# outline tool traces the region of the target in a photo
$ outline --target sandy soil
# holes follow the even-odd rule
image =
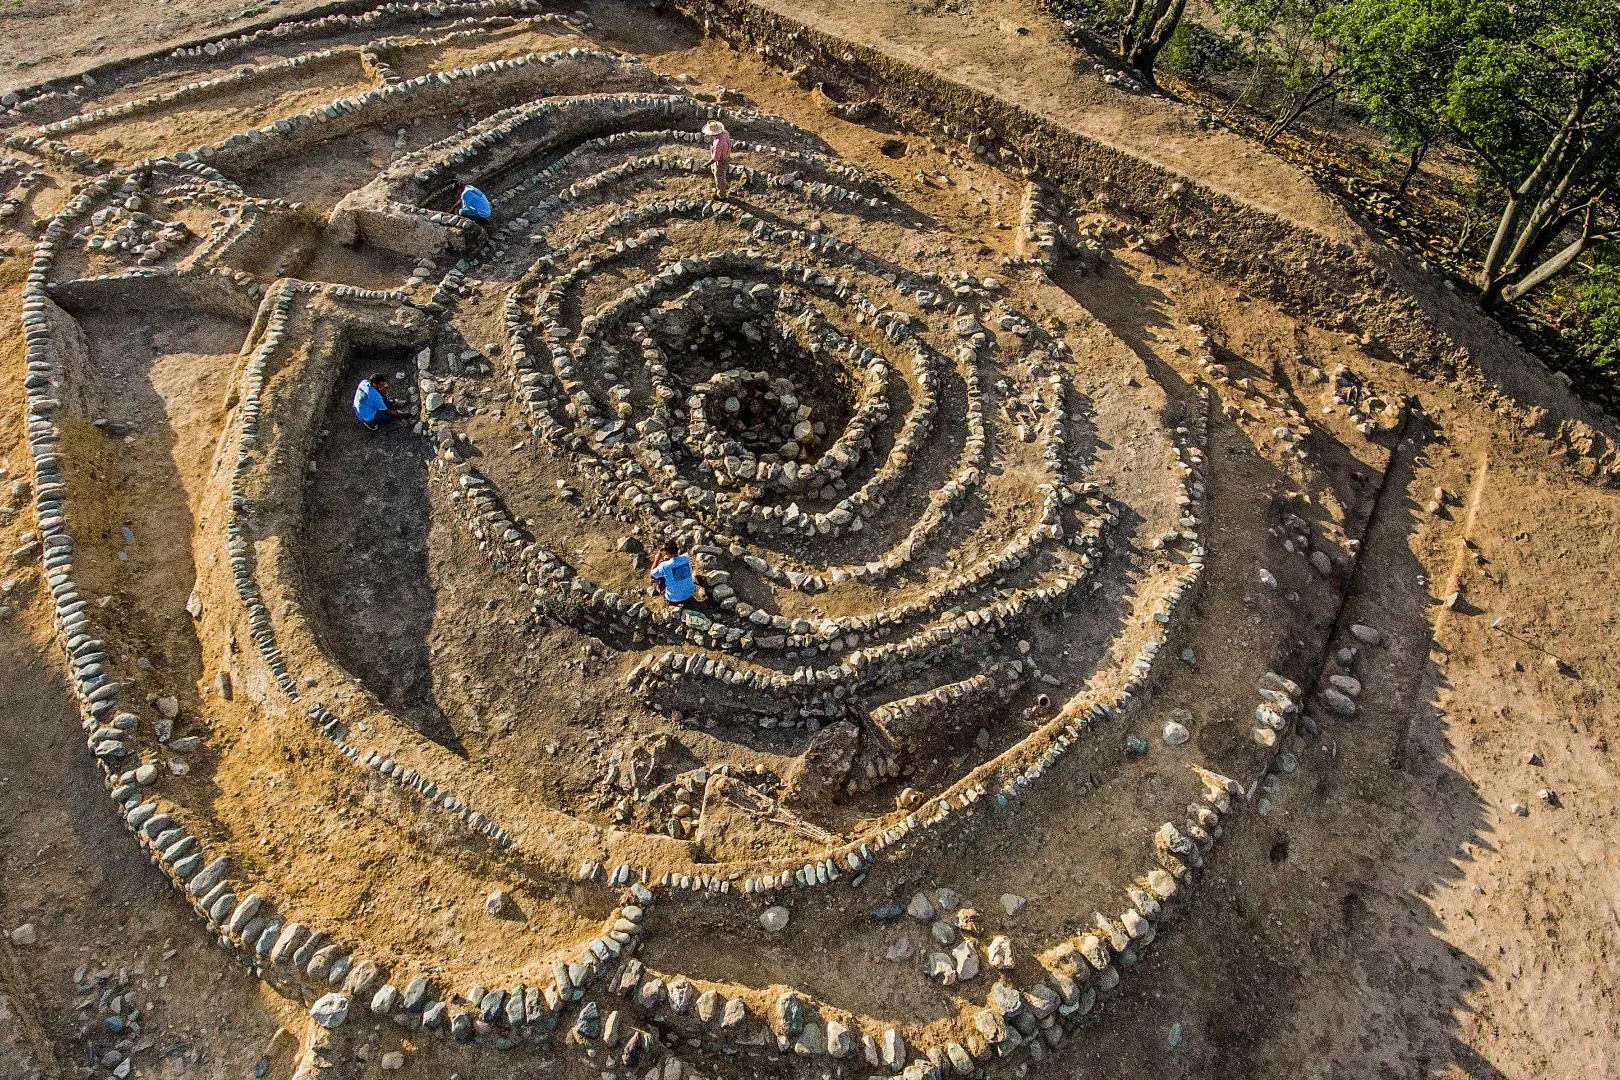
[[[1365,553],[1341,609],[1335,592],[1309,593],[1287,618],[1257,604],[1238,572],[1282,557],[1269,528],[1300,485],[1262,446],[1275,418],[1246,402],[1218,425],[1217,561],[1190,645],[1201,655],[1247,654],[1258,669],[1314,629],[1345,645],[1351,621],[1380,625],[1387,644],[1357,659],[1365,690],[1360,716],[1327,726],[1263,821],[1224,840],[1189,933],[1169,932],[1148,961],[1151,977],[1126,981],[1083,1046],[1058,1060],[1066,1075],[1521,1078],[1620,1075],[1620,835],[1614,822],[1620,787],[1612,756],[1620,667],[1615,648],[1619,495],[1582,484],[1454,387],[1415,379],[1182,268],[1130,253],[1092,277],[1059,274],[1059,282],[1154,372],[1187,372],[1189,323],[1209,330],[1233,365],[1334,434],[1319,373],[1343,361],[1385,395],[1409,394],[1413,415],[1381,449],[1349,437],[1325,439],[1339,485],[1310,492],[1320,520],[1363,540]],[[298,1012],[211,949],[192,918],[115,822],[82,748],[72,708],[49,661],[37,569],[6,566],[14,613],[0,628],[0,929],[34,925],[36,945],[0,940],[0,1077],[75,1075],[107,1040],[96,1004],[125,992],[143,1027],[135,1076],[247,1076],[264,1054],[281,1077],[290,1065]],[[102,591],[151,598],[122,617],[145,625],[149,656],[181,686],[195,682],[197,644],[175,611],[190,588],[188,544],[232,345],[227,326],[106,312],[99,334],[136,343],[106,362],[108,397],[95,410],[128,426],[139,452],[108,460],[88,453],[80,482],[107,493],[104,559],[87,570]],[[1023,0],[950,6],[962,15],[929,15],[897,2],[862,9],[807,0],[791,12],[1069,117],[1089,131],[1324,231],[1349,234],[1355,227],[1300,176],[1228,135],[1193,131],[1168,103],[1120,94],[1091,76],[1064,79],[1073,53]],[[223,25],[241,9],[219,5],[23,4],[0,12],[0,86],[29,82]],[[820,910],[796,907],[796,926],[848,928],[856,949],[804,934],[786,942],[740,941],[735,955],[720,959],[665,935],[659,960],[762,985],[822,949],[814,991],[830,998],[866,995],[861,911]],[[898,174],[956,171],[962,190],[934,203],[921,184],[908,194],[953,218],[953,232],[991,237],[1017,210],[1007,186],[915,140]],[[657,64],[742,90],[791,119],[814,111],[786,82],[717,45],[681,42]],[[349,653],[442,743],[485,733],[435,729],[445,694],[422,657],[379,653],[360,640]],[[0,327],[0,503],[24,468],[16,310],[7,305]],[[390,898],[337,893],[326,902],[384,931],[389,907],[416,893],[466,902],[488,883],[465,867],[436,880],[401,879]],[[1071,841],[1068,818],[1107,815],[1079,786],[1042,816],[979,839],[1006,856]],[[1242,708],[1249,669],[1159,688],[1163,707]],[[407,934],[425,948],[508,948],[452,910],[427,913]],[[488,1055],[464,1061],[425,1048],[405,1075],[530,1075],[530,1067]],[[837,151],[882,169],[879,132],[817,118]],[[450,539],[404,534],[399,540],[447,579],[461,552]],[[0,231],[0,290],[16,295],[29,238]],[[1086,885],[1054,876],[1023,884],[1038,923],[1043,900]],[[377,1037],[360,1034],[343,1074],[375,1074]],[[26,512],[0,516],[0,551],[10,552],[31,523]],[[1495,357],[1497,345],[1462,312],[1450,329]],[[608,36],[645,49],[647,27],[608,19]],[[471,597],[442,614],[452,626],[475,616]],[[1538,369],[1512,378],[1557,400]],[[113,558],[121,525],[137,536],[126,561]],[[896,1014],[935,1007],[896,996]],[[322,539],[335,552],[355,540],[335,532]],[[360,517],[350,527],[385,529],[390,522]],[[383,599],[417,611],[421,596]],[[358,493],[327,490],[336,507]],[[374,450],[332,444],[331,455]],[[874,883],[903,893],[907,880]]]

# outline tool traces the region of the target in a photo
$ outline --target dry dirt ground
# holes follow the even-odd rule
[[[1168,385],[1187,368],[1201,326],[1236,373],[1331,430],[1324,371],[1343,361],[1388,401],[1404,395],[1411,415],[1364,460],[1330,460],[1345,486],[1314,492],[1323,520],[1341,520],[1364,550],[1342,610],[1301,571],[1300,639],[1357,621],[1381,627],[1388,646],[1363,653],[1361,712],[1314,739],[1270,813],[1225,838],[1185,929],[1167,932],[1152,953],[1150,977],[1126,980],[1082,1045],[1042,1068],[1076,1076],[1508,1078],[1620,1076],[1620,789],[1611,748],[1620,695],[1617,582],[1620,494],[1581,482],[1455,386],[1413,378],[1188,269],[1123,249],[1096,274],[1060,267],[1056,282]],[[33,567],[6,565],[10,617],[0,623],[0,849],[0,1078],[81,1075],[110,1015],[139,1011],[142,1029],[130,1076],[244,1077],[266,1056],[272,1077],[286,1076],[303,1013],[221,957],[113,815],[84,748]],[[1030,3],[836,4],[805,0],[782,10],[1046,111],[1298,221],[1364,243],[1352,221],[1273,157],[1196,128],[1170,102],[1130,97],[1068,67],[1073,55]],[[99,363],[141,373],[126,386],[111,378],[99,413],[135,428],[182,416],[141,459],[166,464],[99,477],[118,505],[103,520],[110,551],[122,521],[137,535],[127,572],[148,599],[137,611],[157,663],[180,686],[202,675],[184,605],[202,471],[221,420],[232,330],[176,316],[154,331],[138,312],[101,312],[98,338],[123,344]],[[477,623],[480,598],[447,586],[439,612],[419,581],[451,583],[475,555],[453,535],[414,535],[415,514],[365,516],[362,490],[316,489],[317,550],[374,552],[375,618],[406,614],[384,643],[330,611],[322,643],[435,742],[492,758],[499,732],[471,726],[444,682],[475,673],[434,665],[431,651]],[[995,222],[1017,220],[1012,184],[914,138],[898,164],[877,150],[884,133],[827,120],[778,72],[617,5],[600,6],[601,40],[641,53],[658,69],[741,90],[766,109],[815,127],[843,157],[906,182],[905,197],[1001,253]],[[1250,400],[1232,399],[1211,433],[1218,485],[1211,585],[1195,613],[1197,654],[1288,647],[1286,622],[1249,577],[1256,562],[1279,559],[1274,498],[1299,488],[1267,442],[1276,418]],[[232,24],[227,5],[23,3],[0,10],[0,88],[25,83]],[[827,960],[816,993],[862,999],[860,958],[797,928],[839,925],[835,913],[805,904],[788,946],[740,939],[729,961],[695,945],[701,922],[663,936],[651,960],[717,977],[788,982],[806,955]],[[0,495],[0,551],[9,553],[34,523],[10,484],[26,473],[16,309],[1,306]],[[1516,396],[1583,415],[1533,363],[1504,349],[1430,279],[1409,283]],[[380,469],[410,498],[414,460],[333,421],[323,459],[339,477]],[[982,839],[1005,862],[1062,838],[1086,810],[1079,798]],[[411,1057],[405,1076],[542,1076],[543,1066],[491,1055],[465,1060],[429,1049]],[[547,800],[590,816],[589,790],[601,761],[542,780]],[[15,230],[0,233],[0,294],[16,297],[31,240]],[[544,776],[547,739],[530,731],[498,746]],[[358,1032],[342,1075],[372,1074],[380,1055]],[[1032,909],[1074,884],[1059,877],[1027,882]],[[918,171],[957,177],[948,197],[909,180]],[[1195,690],[1173,680],[1156,691],[1168,707]],[[339,193],[367,176],[313,173]],[[583,640],[560,627],[549,649],[580,650]],[[398,562],[397,551],[421,553],[425,577]],[[36,940],[15,944],[9,932],[27,923]],[[135,136],[166,146],[162,125]]]

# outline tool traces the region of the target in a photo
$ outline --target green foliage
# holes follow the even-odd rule
[[[1324,16],[1341,0],[1212,0],[1226,28],[1234,31],[1252,67],[1250,90],[1263,89],[1263,97],[1275,100],[1279,106],[1271,127],[1263,140],[1268,143],[1308,110],[1337,96],[1341,76],[1340,49]]]
[[[1620,5],[1613,0],[1343,0],[1322,15],[1321,28],[1337,37],[1348,82],[1368,108],[1371,118],[1404,147],[1427,142],[1444,133],[1477,151],[1491,180],[1506,190],[1522,182],[1540,161],[1584,82],[1596,82],[1594,109],[1582,120],[1586,128],[1599,133],[1607,121],[1620,116],[1614,59],[1620,52]],[[1614,161],[1594,163],[1613,169]]]
[[[1592,269],[1578,287],[1574,307],[1577,349],[1588,362],[1599,368],[1620,366],[1620,250],[1611,249]]]
[[[1515,302],[1570,268],[1592,245],[1614,238],[1612,197],[1620,174],[1620,0],[1343,0],[1321,16],[1320,27],[1339,39],[1346,77],[1375,120],[1414,155],[1441,137],[1456,140],[1476,153],[1482,174],[1503,205],[1479,275],[1486,307]]]
[[[1620,54],[1620,14],[1612,0],[1578,3],[1573,0],[1535,0],[1515,5],[1496,0],[1481,5],[1489,16],[1478,20],[1478,32],[1463,42],[1444,86],[1438,110],[1442,118],[1482,159],[1505,188],[1530,175],[1585,82],[1597,81],[1595,106],[1582,123],[1595,129],[1620,118],[1620,88],[1616,84],[1615,57]],[[1611,172],[1616,165],[1616,141],[1612,139],[1605,165]]]
[[[1469,0],[1351,0],[1325,11],[1319,25],[1340,42],[1346,81],[1366,107],[1371,121],[1388,132],[1397,146],[1405,149],[1433,142],[1441,125],[1440,110],[1448,75],[1467,40],[1475,36],[1488,7]]]

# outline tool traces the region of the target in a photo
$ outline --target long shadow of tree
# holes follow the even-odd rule
[[[1457,863],[1464,846],[1489,847],[1483,801],[1468,778],[1447,764],[1449,741],[1436,701],[1446,679],[1432,659],[1424,569],[1410,544],[1422,507],[1413,487],[1433,431],[1414,420],[1395,450],[1329,650],[1358,644],[1346,632],[1352,620],[1379,626],[1386,640],[1380,649],[1361,648],[1357,668],[1365,687],[1356,719],[1325,722],[1265,818],[1249,812],[1230,828],[1187,910],[1153,950],[1146,978],[1127,979],[1099,1011],[1103,1020],[1089,1034],[1091,1052],[1064,1059],[1068,1076],[1112,1076],[1126,1062],[1154,1061],[1157,1075],[1169,1077],[1423,1077],[1451,1070],[1481,1080],[1504,1075],[1458,1037],[1456,1017],[1488,975],[1482,962],[1449,945],[1425,899],[1462,878]],[[1112,268],[1100,280],[1059,279],[1115,334],[1148,359],[1150,328],[1171,326],[1173,301],[1158,290]]]

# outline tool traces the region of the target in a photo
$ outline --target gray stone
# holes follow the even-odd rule
[[[783,1032],[790,1037],[794,1037],[802,1031],[805,1021],[805,1009],[803,1001],[797,994],[790,991],[781,995],[776,1004],[777,1018]]]
[[[819,1056],[826,1053],[827,1047],[826,1040],[820,1025],[814,1022],[807,1022],[793,1044],[793,1052],[801,1056]]]
[[[342,994],[333,992],[324,995],[313,1004],[310,1011],[311,1018],[320,1026],[327,1029],[337,1029],[346,1021],[351,1000]]]
[[[356,997],[366,996],[370,994],[382,973],[380,967],[372,960],[362,960],[351,968],[343,985],[344,992]]]
[[[969,938],[964,938],[951,949],[951,957],[957,980],[963,982],[970,981],[978,976],[980,969],[979,951],[975,942]]]
[[[602,1022],[599,1007],[594,1001],[587,1001],[581,1008],[575,1022],[574,1031],[582,1039],[593,1040],[601,1036]]]
[[[1358,641],[1370,646],[1377,646],[1382,644],[1383,638],[1381,631],[1365,624],[1353,623],[1350,628],[1351,633]]]
[[[1002,1016],[1011,1016],[1017,1013],[1022,1006],[1022,998],[1016,988],[1003,981],[998,981],[992,988],[988,1001],[989,1006]]]
[[[906,1044],[904,1039],[896,1029],[890,1028],[884,1031],[880,1041],[880,1056],[882,1064],[894,1072],[898,1072],[904,1067],[906,1059]]]
[[[419,975],[411,980],[406,986],[401,997],[401,1006],[409,1011],[418,1012],[422,1011],[429,997],[431,990],[431,983],[427,975]]]
[[[384,985],[377,990],[371,999],[369,1007],[372,1013],[385,1016],[390,1015],[399,1007],[401,997],[400,992],[392,983]]]
[[[1353,698],[1358,697],[1362,691],[1362,683],[1355,677],[1339,674],[1329,676],[1329,683],[1336,689]]]
[[[1329,687],[1322,690],[1319,694],[1319,698],[1328,709],[1339,716],[1352,717],[1357,713],[1357,707],[1355,701],[1349,696],[1337,689]]]
[[[856,1045],[855,1041],[846,1025],[837,1020],[828,1020],[826,1027],[826,1051],[828,1055],[836,1059],[842,1059],[853,1053]]]
[[[228,860],[224,857],[219,857],[209,863],[188,881],[187,889],[191,896],[199,897],[207,893],[223,879],[228,869]]]

